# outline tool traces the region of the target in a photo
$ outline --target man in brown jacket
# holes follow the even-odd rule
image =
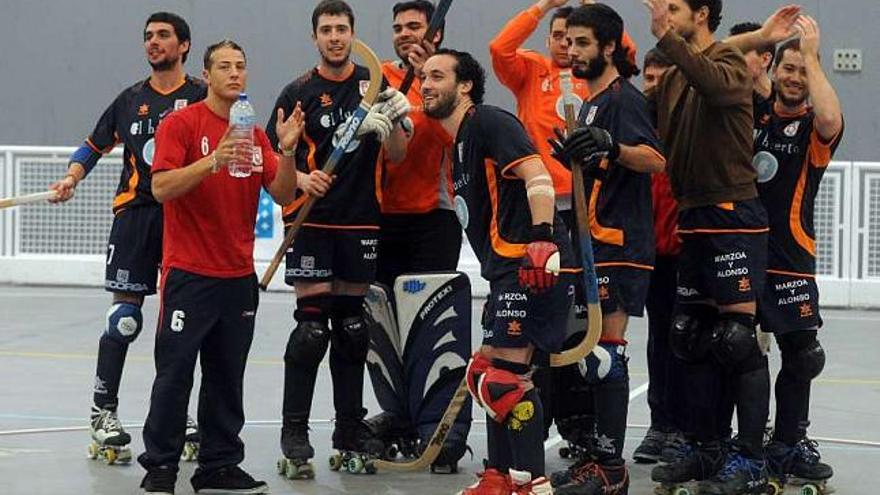
[[[700,494],[732,494],[759,493],[767,483],[762,443],[769,405],[769,376],[767,360],[757,345],[754,317],[757,297],[764,283],[768,229],[766,212],[757,198],[756,174],[752,164],[752,82],[742,53],[736,47],[716,41],[713,34],[721,21],[721,0],[643,0],[650,10],[652,32],[658,40],[657,46],[674,63],[651,96],[656,112],[658,129],[667,153],[672,190],[680,205],[679,230],[683,241],[677,291],[677,307],[669,342],[674,353],[688,363],[685,407],[693,415],[688,419],[690,446],[676,462],[653,469],[652,480],[672,486],[698,479]],[[734,404],[737,410],[739,434],[726,453],[721,451],[720,441],[731,432],[729,422],[722,419]]]

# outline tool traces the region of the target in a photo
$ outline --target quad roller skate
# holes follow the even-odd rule
[[[366,423],[359,419],[341,418],[336,420],[335,428],[332,435],[332,444],[337,453],[330,456],[329,464],[332,471],[346,471],[353,474],[375,474],[376,470],[372,460],[382,457],[384,448],[383,442],[374,436],[372,431]]]
[[[585,461],[578,464],[578,468],[572,472],[570,480],[566,483],[555,487],[554,493],[561,495],[627,495],[629,486],[629,474],[623,459],[601,462]]]
[[[765,460],[746,457],[736,450],[732,450],[726,456],[724,465],[718,473],[710,479],[700,483],[699,490],[700,495],[762,495],[766,494],[768,487],[767,469]]]
[[[184,448],[182,454],[181,459],[188,462],[192,462],[197,460],[199,451],[200,437],[197,422],[188,414],[186,424]]]
[[[405,459],[414,459],[420,456],[419,440],[417,432],[409,425],[407,421],[390,412],[382,412],[366,420],[367,424],[375,437],[382,441],[384,445],[382,457],[386,460],[395,461],[399,455]]]
[[[815,441],[804,438],[792,447],[778,441],[772,441],[766,446],[766,452],[769,475],[768,490],[768,495],[781,495],[785,493],[796,493],[800,495],[824,495],[834,493],[835,489],[827,482],[833,475],[833,469],[828,465],[820,461],[820,455],[818,451],[818,445]]]
[[[658,484],[653,492],[657,495],[695,495],[704,493],[700,490],[699,482],[708,478],[716,473],[721,466],[722,454],[719,445],[713,445],[698,447],[691,443],[685,441],[669,464],[661,464],[653,468],[651,474],[652,481]]]
[[[309,442],[307,421],[285,421],[282,428],[281,445],[283,457],[277,461],[277,472],[288,479],[314,479],[315,475],[314,467],[311,460],[314,456],[314,449]]]
[[[130,463],[132,459],[132,453],[128,446],[131,441],[131,437],[123,428],[115,411],[92,406],[90,421],[92,442],[88,445],[88,458],[93,459],[102,459],[106,464],[111,465],[119,463],[124,464]]]
[[[592,416],[575,416],[556,420],[558,431],[567,444],[559,448],[558,453],[561,458],[575,460],[585,459],[591,455],[593,450],[592,448],[595,441],[595,433],[594,424]]]

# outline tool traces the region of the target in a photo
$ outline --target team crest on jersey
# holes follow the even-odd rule
[[[151,137],[144,146],[142,150],[142,156],[144,163],[151,167],[153,163],[153,160],[155,152],[155,139]]]
[[[592,106],[588,112],[588,113],[585,119],[585,124],[587,125],[591,125],[595,119],[597,115],[599,107],[597,106]]]
[[[800,125],[800,121],[795,121],[786,126],[783,132],[787,137],[793,137],[797,135]]]
[[[359,90],[361,97],[365,96],[370,84],[369,80],[362,80],[360,81],[359,82]]]
[[[467,204],[465,200],[462,196],[456,195],[454,198],[454,209],[459,222],[463,229],[466,229],[469,223],[469,212]]]
[[[188,106],[188,100],[184,99],[176,99],[174,103],[174,111],[179,110]]]

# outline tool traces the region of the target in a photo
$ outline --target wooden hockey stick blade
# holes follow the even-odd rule
[[[19,196],[0,199],[0,209],[8,208],[16,206],[40,202],[49,200],[55,198],[57,193],[54,189],[46,191]]]
[[[452,0],[441,0],[434,11],[423,39],[432,40],[442,24],[451,5]],[[408,69],[404,79],[399,87],[399,91],[404,94],[408,93],[414,81],[415,77],[414,69],[411,65]]]
[[[378,470],[399,471],[416,471],[426,469],[436,460],[457,417],[466,401],[469,394],[465,376],[461,381],[425,449],[417,459],[409,462],[397,462],[381,460],[374,461],[374,465]]]
[[[574,347],[550,356],[551,367],[561,367],[576,363],[587,356],[597,344],[601,336],[602,328],[602,315],[599,300],[596,274],[591,242],[588,209],[582,169],[578,164],[572,164],[571,168],[575,214],[578,230],[577,240],[581,251],[583,274],[583,279],[588,310],[588,323],[584,338]],[[573,86],[570,72],[560,73],[560,84],[565,102],[564,109],[566,120],[566,126],[569,133],[573,132],[576,127],[576,119],[573,105],[570,98],[573,94]]]
[[[328,175],[332,174],[352,140],[356,138],[356,133],[373,104],[376,100],[381,89],[382,79],[381,62],[375,53],[362,41],[355,39],[352,45],[352,52],[363,61],[369,72],[369,84],[360,104],[352,116],[347,127],[321,169]],[[298,232],[311,210],[317,198],[310,195],[303,204],[293,222],[288,229],[282,242],[260,280],[259,286],[264,292],[268,287],[287,251],[292,244]]]

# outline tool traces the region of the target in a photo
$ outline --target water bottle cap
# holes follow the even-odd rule
[[[239,101],[246,101],[248,98],[246,93],[245,92],[241,92],[239,96]]]

